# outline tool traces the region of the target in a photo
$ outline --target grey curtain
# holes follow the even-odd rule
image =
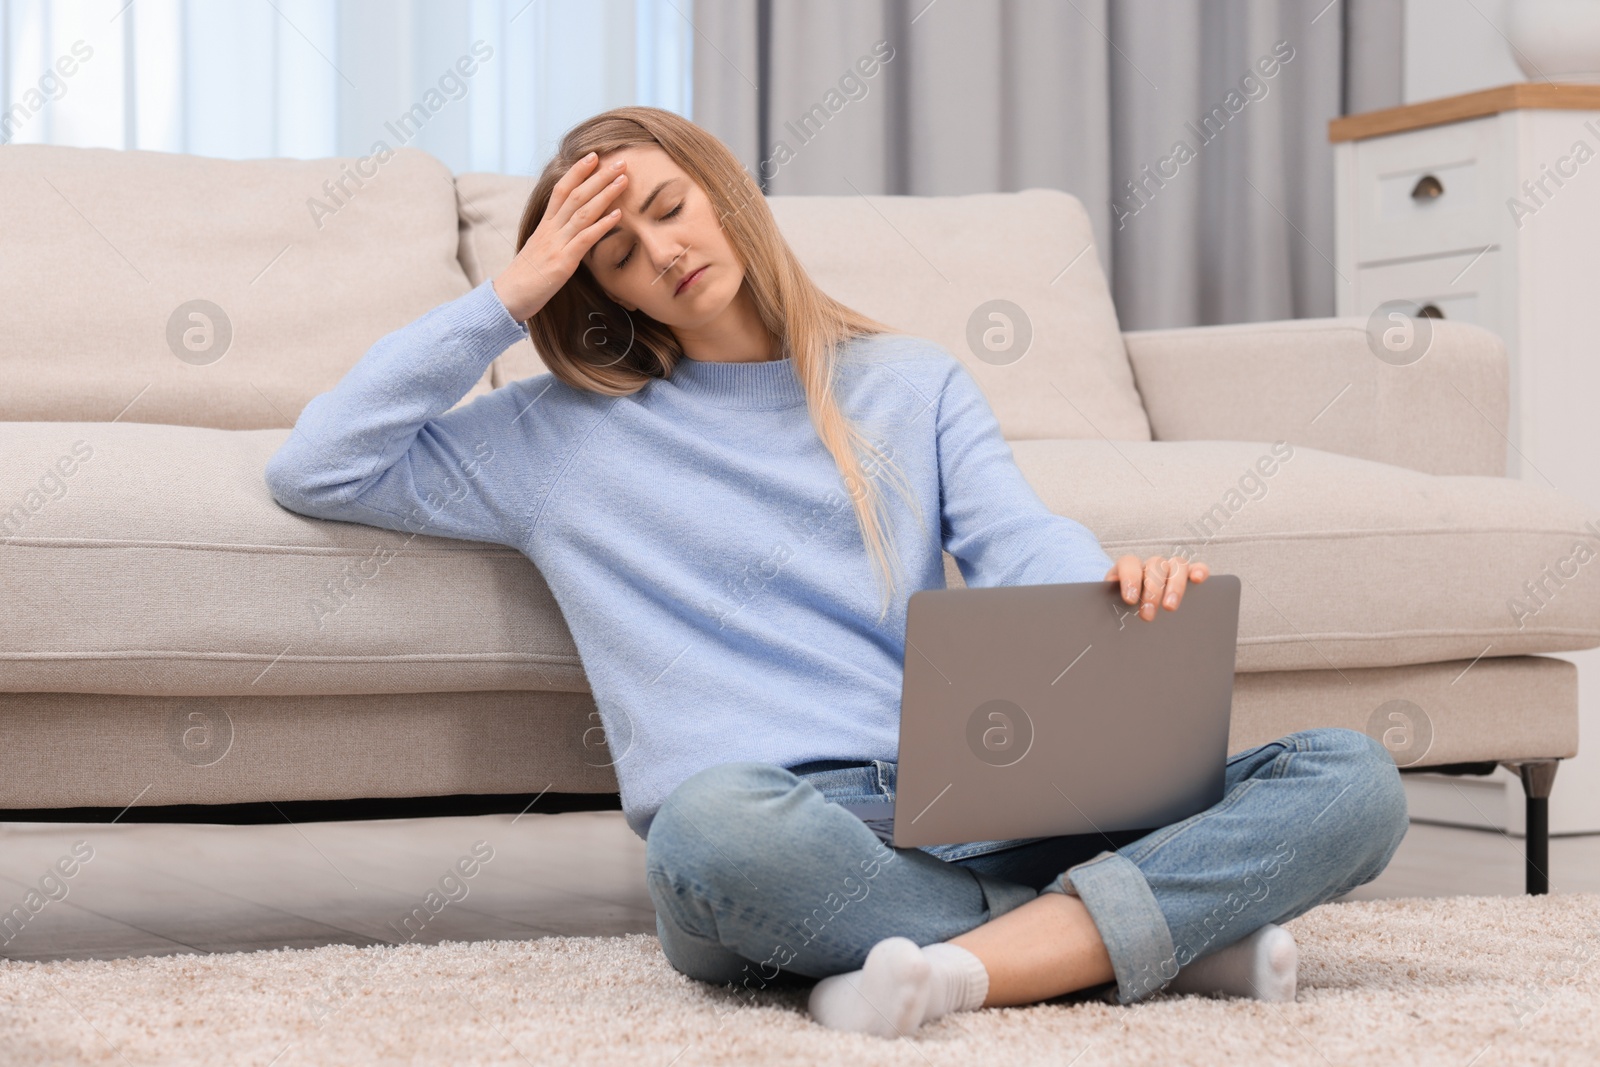
[[[1330,315],[1334,305],[1332,156],[1325,129],[1330,117],[1399,103],[1400,18],[1391,0],[868,0],[695,0],[694,119],[725,140],[772,194],[957,194],[1052,186],[1075,194],[1088,210],[1125,330]]]

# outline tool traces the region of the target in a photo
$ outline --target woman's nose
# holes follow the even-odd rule
[[[648,256],[659,272],[665,272],[688,250],[681,242],[665,238],[653,238],[646,236],[641,238]]]

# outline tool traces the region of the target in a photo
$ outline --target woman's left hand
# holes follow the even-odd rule
[[[1188,581],[1202,583],[1210,572],[1205,563],[1192,563],[1180,556],[1168,557],[1152,556],[1142,561],[1136,555],[1128,554],[1118,559],[1105,577],[1106,581],[1116,579],[1121,583],[1123,600],[1129,604],[1139,603],[1138,616],[1145,621],[1154,621],[1158,599],[1166,610],[1175,611],[1180,604]]]

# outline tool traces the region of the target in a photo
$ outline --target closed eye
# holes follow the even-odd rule
[[[685,203],[681,202],[672,209],[661,216],[663,221],[674,217],[681,213]],[[634,249],[630,247],[629,251],[617,263],[615,269],[622,269],[631,258]]]

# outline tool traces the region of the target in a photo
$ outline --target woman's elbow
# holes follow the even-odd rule
[[[280,450],[267,461],[263,471],[263,479],[272,498],[280,505],[297,513],[310,514],[334,498],[334,494],[329,487],[315,485],[307,476],[305,470],[294,462],[293,457]]]

